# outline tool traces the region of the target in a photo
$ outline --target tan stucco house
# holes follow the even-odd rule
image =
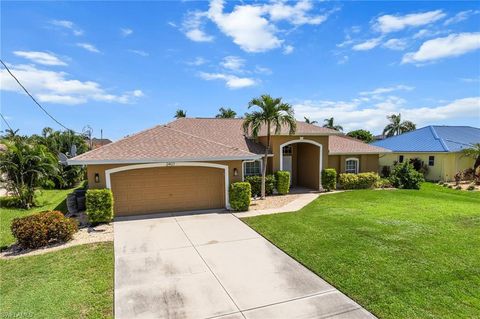
[[[154,127],[80,155],[69,160],[70,165],[87,165],[88,183],[90,188],[111,188],[115,202],[115,212],[117,216],[137,214],[221,208],[229,208],[228,188],[230,183],[243,180],[244,176],[260,174],[266,139],[266,131],[260,133],[257,140],[245,135],[242,128],[243,119],[181,118],[170,123]],[[334,168],[339,172],[377,172],[379,167],[379,155],[390,152],[384,148],[373,146],[345,136],[337,131],[297,121],[297,129],[295,135],[289,135],[287,130],[272,136],[272,146],[267,167],[269,174],[281,169],[291,171],[292,186],[300,186],[318,190],[322,190],[321,171],[326,168]]]

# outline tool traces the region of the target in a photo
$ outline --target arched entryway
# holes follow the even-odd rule
[[[322,166],[323,148],[322,144],[312,140],[304,139],[297,139],[281,144],[279,149],[280,159],[280,170],[285,170],[290,171],[291,177],[292,187],[303,187],[316,190],[322,190],[321,176]]]

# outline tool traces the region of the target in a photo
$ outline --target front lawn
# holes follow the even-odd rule
[[[28,210],[15,208],[10,208],[0,207],[0,248],[3,248],[12,244],[15,242],[10,230],[11,223],[14,218],[26,216],[38,212],[48,210],[59,210],[66,213],[66,196],[74,190],[75,189],[55,190],[42,190],[38,199],[40,206]]]
[[[361,190],[322,196],[298,212],[245,218],[244,221],[279,247],[355,300],[380,318],[480,318],[480,193],[446,189],[433,184],[425,183],[420,191],[408,190]]]
[[[73,247],[47,254],[0,261],[0,289],[1,293],[0,304],[0,317],[5,318],[113,318],[113,292],[114,256],[112,243],[100,243]]]

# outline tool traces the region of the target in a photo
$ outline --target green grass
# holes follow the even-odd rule
[[[420,191],[408,190],[362,190],[322,196],[298,212],[254,217],[243,220],[279,247],[355,300],[381,318],[480,318],[480,193],[446,189],[433,184],[425,183]]]
[[[0,318],[113,318],[113,292],[114,256],[112,243],[100,243],[73,247],[47,254],[0,261],[0,289],[1,293],[0,304]]]
[[[17,217],[23,217],[38,212],[48,210],[59,210],[66,213],[66,198],[68,194],[72,192],[74,188],[70,189],[60,190],[42,190],[37,199],[40,206],[27,210],[26,209],[10,208],[0,207],[0,249],[8,246],[16,242],[11,233],[10,227],[13,219]]]

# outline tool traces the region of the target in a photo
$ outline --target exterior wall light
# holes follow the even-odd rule
[[[234,168],[233,172],[234,176],[238,176],[238,169],[236,168]]]
[[[95,183],[99,183],[100,179],[99,178],[99,174],[97,173],[95,173],[94,177]]]

